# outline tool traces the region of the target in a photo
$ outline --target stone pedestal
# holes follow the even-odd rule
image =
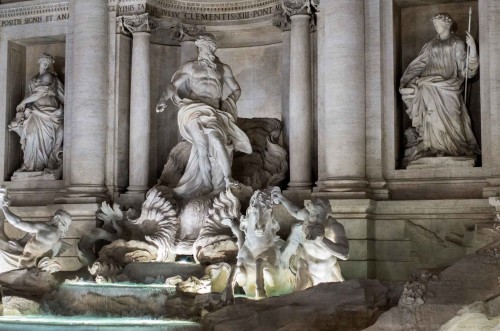
[[[426,169],[433,168],[431,169],[440,168],[473,168],[475,164],[476,157],[472,156],[458,156],[456,157],[450,156],[448,157],[424,157],[416,160],[410,163],[407,167],[408,170],[415,169]]]

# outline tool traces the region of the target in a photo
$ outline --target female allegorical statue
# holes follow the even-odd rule
[[[60,170],[62,163],[63,121],[64,88],[55,72],[50,69],[55,61],[50,54],[42,53],[38,61],[40,66],[39,73],[33,77],[29,84],[27,96],[16,108],[17,112],[16,117],[13,122],[9,125],[9,129],[19,134],[23,153],[23,163],[20,169],[16,171],[13,178],[34,177],[35,173],[29,175],[28,172],[43,172],[36,175],[56,179],[60,179]]]
[[[472,36],[467,32],[466,43],[470,48],[468,69],[466,63],[467,54],[465,43],[460,39],[452,34],[451,29],[453,21],[449,14],[440,13],[433,16],[432,21],[437,32],[437,36],[425,44],[417,58],[412,61],[401,78],[400,90],[403,100],[408,107],[407,112],[411,120],[413,128],[407,130],[407,136],[413,136],[414,145],[406,153],[404,163],[410,162],[424,156],[456,156],[481,154],[471,127],[471,122],[462,95],[464,79],[473,77],[478,72],[479,62],[476,45]]]

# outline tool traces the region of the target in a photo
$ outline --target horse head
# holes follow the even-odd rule
[[[245,234],[247,239],[250,234],[256,237],[270,237],[274,238],[279,229],[279,225],[276,220],[274,220],[272,213],[272,206],[271,195],[267,192],[258,190],[252,195],[248,208],[244,217],[242,217],[240,224],[240,228]]]

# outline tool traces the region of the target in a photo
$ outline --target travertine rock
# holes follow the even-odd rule
[[[500,288],[499,284],[500,270],[500,240],[479,250],[475,253],[466,256],[450,267],[441,272],[437,278],[428,273],[424,273],[407,283],[405,290],[398,306],[392,309],[381,316],[375,325],[366,330],[375,331],[417,330],[426,331],[436,330],[456,315],[459,310],[465,305],[469,305],[474,302],[487,300],[491,297],[498,295]]]
[[[379,315],[386,309],[395,304],[395,297],[399,296],[401,288],[387,286],[376,280],[350,280],[342,283],[324,283],[306,290],[282,296],[257,301],[237,298],[235,304],[206,315],[202,321],[207,328],[214,331],[237,330],[241,331],[252,330],[266,331],[275,330],[314,330],[343,331],[361,330],[374,322]]]
[[[234,179],[245,185],[252,187],[254,190],[261,189],[271,186],[280,185],[286,177],[288,169],[287,154],[286,150],[279,143],[282,130],[281,121],[273,118],[238,118],[237,124],[250,140],[252,148],[252,153],[248,154],[236,152],[234,155],[232,169]],[[172,188],[176,187],[184,172],[190,155],[191,145],[188,141],[181,141],[171,151],[160,178],[160,184]]]

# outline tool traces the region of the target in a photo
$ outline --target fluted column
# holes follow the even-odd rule
[[[71,115],[70,119],[71,131],[70,147],[69,187],[67,196],[60,198],[64,201],[72,199],[76,202],[80,198],[87,200],[103,196],[105,189],[106,132],[108,96],[108,10],[107,2],[100,0],[74,0],[73,38],[72,86],[73,86]]]
[[[289,2],[285,0],[282,4],[284,10],[290,17],[291,22],[290,59],[289,120],[289,135],[294,138],[289,140],[290,179],[288,190],[310,190],[312,183],[312,147],[313,143],[312,136],[312,90],[310,32],[311,17],[315,7],[319,1],[315,0],[304,0],[300,3],[295,2]]]
[[[365,113],[365,60],[364,1],[336,0],[322,3],[320,19],[325,20],[320,25],[324,26],[324,43],[322,53],[322,67],[318,69],[324,77],[323,91],[324,99],[323,113],[318,117],[322,120],[318,124],[323,135],[319,150],[321,162],[318,185],[318,192],[331,192],[333,196],[341,198],[359,198],[368,196],[365,169],[366,142]]]
[[[133,34],[132,47],[131,83],[130,100],[130,110],[129,165],[129,182],[128,193],[134,193],[143,194],[149,189],[149,159],[151,126],[150,121],[151,116],[150,93],[150,35],[152,28],[156,28],[156,22],[152,23],[148,14],[143,14],[123,18],[123,22],[126,29]]]

